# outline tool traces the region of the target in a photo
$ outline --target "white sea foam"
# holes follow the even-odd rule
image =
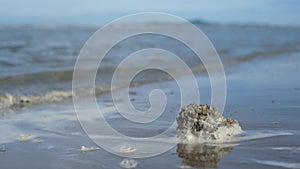
[[[268,138],[278,136],[286,136],[293,135],[293,133],[282,131],[266,130],[246,130],[248,131],[244,131],[242,135],[232,140],[242,141],[246,141],[260,139]]]
[[[255,162],[260,164],[272,166],[277,167],[279,167],[291,169],[300,169],[300,163],[296,163],[286,162],[279,161],[263,160],[254,160]]]
[[[186,165],[182,165],[177,167],[180,169],[190,169],[192,167],[187,165]]]
[[[66,99],[70,99],[72,96],[72,92],[70,91],[54,91],[47,93],[43,94],[29,95],[15,95],[7,93],[5,94],[0,95],[0,109],[8,108],[13,107],[13,108],[22,107],[28,105],[45,103],[58,102],[62,101]]]
[[[83,152],[94,151],[99,150],[99,148],[94,146],[89,147],[81,146],[80,151]]]
[[[300,147],[274,147],[271,149],[279,151],[289,151],[296,152],[300,152]]]
[[[132,153],[136,151],[136,148],[133,147],[129,144],[121,144],[123,145],[116,146],[115,151],[117,152],[124,153],[128,154],[126,153]]]
[[[30,134],[24,133],[26,134],[20,134],[17,138],[18,141],[27,141],[31,140],[35,138],[35,136]]]

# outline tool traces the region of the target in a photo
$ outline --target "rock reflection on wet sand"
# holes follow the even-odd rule
[[[217,146],[213,145],[199,144],[186,144],[180,143],[177,145],[177,149],[178,157],[179,157],[183,159],[182,163],[189,166],[193,167],[204,168],[217,168],[218,166],[219,161],[228,153],[232,152],[233,147],[226,147],[217,145]]]

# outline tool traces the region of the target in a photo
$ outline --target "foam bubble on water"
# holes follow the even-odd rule
[[[35,138],[36,137],[30,134],[25,134],[27,133],[23,134],[20,134],[17,138],[18,141],[27,141],[31,140]]]
[[[136,152],[136,148],[135,148],[130,145],[127,144],[123,145],[117,146],[116,150],[122,153],[131,153]]]
[[[138,162],[132,159],[125,159],[121,161],[120,164],[121,167],[126,169],[130,169],[135,168],[138,164]]]
[[[190,169],[192,167],[187,165],[186,165],[182,165],[177,168],[182,169]]]
[[[99,148],[94,146],[89,147],[81,146],[80,151],[83,152],[94,151],[99,150]]]

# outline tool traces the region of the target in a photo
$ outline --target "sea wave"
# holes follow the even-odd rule
[[[18,65],[14,63],[9,61],[1,60],[0,61],[0,66],[9,67],[15,67]]]
[[[22,85],[34,83],[38,82],[41,83],[47,83],[52,82],[50,83],[66,81],[71,81],[72,79],[73,73],[73,69],[70,70],[66,70],[50,71],[42,71],[34,73],[21,74],[6,76],[0,77],[0,81],[5,82],[5,84],[17,84]],[[98,69],[98,72],[107,73],[111,72],[115,69],[111,67],[107,67],[105,68]],[[81,71],[90,71],[86,69]]]
[[[14,108],[23,107],[27,105],[40,104],[42,103],[57,102],[67,99],[70,99],[72,96],[72,92],[70,91],[54,91],[47,93],[43,94],[29,95],[16,95],[8,93],[0,95],[0,109],[9,108]]]
[[[29,84],[38,82],[41,83],[50,83],[48,82],[55,83],[53,82],[72,81],[73,69],[70,70],[45,71],[42,71],[34,73],[21,74],[6,76],[0,76],[0,81],[5,82],[5,84],[17,84],[24,85],[28,83]],[[291,49],[286,46],[281,47],[283,48],[265,51],[256,51],[246,55],[232,58],[228,59],[226,59],[222,61],[224,66],[230,66],[242,63],[249,61],[253,59],[259,58],[274,57],[278,56],[282,54],[295,53],[299,53],[300,51],[300,50],[296,49]],[[115,71],[116,67],[112,66],[108,66],[106,67],[102,67],[97,70],[99,72],[107,74],[112,73]],[[190,68],[195,72],[205,72],[205,68],[203,64],[197,64]],[[15,65],[15,64],[5,61],[0,61],[0,65],[16,66]],[[90,71],[87,69],[85,70],[81,70],[84,71]]]
[[[8,44],[6,45],[0,45],[0,50],[4,50],[4,49],[12,51],[12,52],[17,51],[25,47],[25,45],[23,44]]]
[[[66,100],[70,100],[72,97],[71,85],[73,73],[73,70],[62,70],[60,71],[45,71],[34,73],[1,77],[0,78],[1,83],[0,86],[0,110],[7,109],[14,109],[25,106],[30,105],[36,105],[46,103],[60,102]],[[287,47],[283,47],[283,48],[270,51],[253,52],[252,54],[247,55],[243,57],[239,57],[232,59],[225,60],[223,63],[225,66],[229,66],[249,61],[252,59],[270,57],[281,56],[281,54],[287,53],[300,52],[297,50],[292,50]],[[161,76],[161,77],[157,75],[157,72],[153,72],[149,71],[151,72],[147,72],[147,78],[142,78],[132,84],[132,86],[137,86],[147,84],[173,80],[173,78],[168,75]],[[96,90],[96,94],[100,94],[104,92],[110,91],[111,87],[112,86],[106,85],[110,82],[101,79],[101,84],[97,84]],[[33,88],[38,88],[37,82],[41,86],[45,86],[49,89],[46,91],[40,91],[33,89],[37,92],[27,91],[26,86],[31,86],[37,85]],[[115,68],[113,67],[106,67],[97,70],[105,75],[112,75]],[[205,72],[205,68],[203,64],[199,64],[191,68],[195,73],[200,73]],[[56,89],[54,84],[59,84],[63,82],[66,82],[66,86],[60,90]],[[15,88],[22,88],[23,92],[19,92]],[[115,86],[112,88],[120,88],[123,86]],[[178,72],[180,73],[180,69],[174,68]],[[129,69],[133,69],[131,66]],[[90,71],[87,68],[86,71]]]
[[[281,151],[286,151],[295,152],[299,152],[300,154],[300,147],[273,147],[272,150]]]

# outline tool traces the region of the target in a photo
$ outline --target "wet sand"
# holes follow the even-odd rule
[[[227,94],[227,99],[224,116],[233,118],[238,120],[245,134],[236,145],[219,146],[197,145],[189,147],[179,144],[169,151],[156,157],[135,160],[139,163],[136,168],[177,168],[192,167],[245,168],[300,168],[299,158],[300,136],[300,83],[299,72],[300,59],[297,55],[291,55],[269,58],[258,58],[242,64],[226,67],[227,83],[228,87]],[[5,151],[0,152],[0,168],[84,168],[88,169],[101,168],[121,168],[120,163],[124,158],[116,156],[101,149],[94,151],[80,152],[81,146],[91,147],[96,146],[83,132],[77,120],[71,100],[60,104],[41,105],[20,109],[14,114],[5,115],[0,120],[0,128],[1,132],[0,145],[5,145]],[[131,97],[134,105],[141,109],[146,109],[149,105],[146,99],[150,90],[159,87],[165,90],[169,101],[166,110],[166,115],[162,116],[156,124],[145,126],[132,126],[116,113],[109,113],[106,117],[113,127],[124,133],[135,136],[155,135],[165,130],[175,119],[180,110],[178,89],[174,81],[165,81],[165,82],[146,84],[132,88]],[[201,103],[210,103],[210,88],[208,78],[203,74],[198,74],[197,78],[200,84]],[[99,104],[103,107],[111,107],[110,98],[107,94],[103,94],[98,97]],[[30,134],[32,138],[22,141],[18,140],[19,134]],[[40,142],[32,141],[39,138]]]

